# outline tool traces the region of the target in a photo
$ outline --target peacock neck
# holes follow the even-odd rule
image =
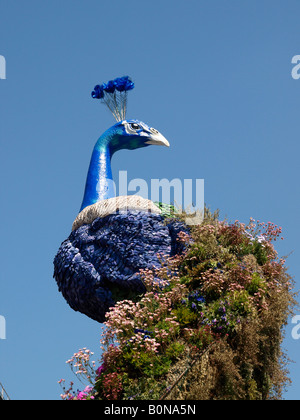
[[[115,186],[113,180],[111,166],[111,159],[115,149],[112,146],[116,137],[116,133],[107,131],[104,135],[100,137],[95,146],[92,155],[89,168],[83,201],[80,212],[86,207],[103,200],[115,197]]]

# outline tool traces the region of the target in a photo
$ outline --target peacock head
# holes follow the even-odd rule
[[[99,100],[106,105],[116,119],[117,123],[100,136],[94,148],[88,174],[83,202],[81,207],[81,211],[87,207],[101,201],[115,197],[115,186],[113,180],[111,166],[111,157],[116,151],[124,149],[132,150],[145,147],[152,145],[160,145],[169,147],[169,143],[163,135],[154,128],[149,126],[143,122],[133,119],[126,119],[127,96],[128,92],[134,88],[134,84],[128,76],[124,76],[96,86],[91,94],[93,98]]]
[[[104,135],[102,141],[109,143],[112,152],[122,149],[127,149],[132,150],[152,145],[161,145],[169,147],[169,143],[162,134],[157,131],[157,130],[138,120],[126,120],[127,99],[127,95],[134,87],[134,82],[127,76],[123,76],[125,77],[117,78],[101,85],[96,85],[91,94],[92,97],[99,100],[108,107],[117,121],[117,124],[110,128]]]
[[[110,129],[113,133],[111,138],[110,145],[112,149],[112,153],[118,150],[125,149],[132,150],[153,145],[170,146],[168,140],[157,130],[138,120],[133,119],[131,120],[124,120],[119,122]]]

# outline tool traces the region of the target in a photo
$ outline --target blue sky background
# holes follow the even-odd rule
[[[151,147],[134,151],[121,151],[113,159],[114,173],[127,169],[128,179],[175,178],[205,178],[205,200],[212,210],[221,209],[221,217],[248,222],[250,217],[282,226],[285,240],[277,245],[280,256],[292,253],[288,259],[289,273],[295,277],[298,290],[300,283],[299,252],[299,166],[300,82],[291,77],[292,57],[300,53],[299,0],[255,0],[152,0],[148,2],[135,0],[50,0],[0,0],[0,52],[7,60],[7,80],[0,80],[1,269],[0,312],[7,321],[7,340],[0,340],[0,379],[12,399],[58,399],[61,391],[57,381],[62,378],[73,379],[65,362],[78,348],[89,347],[100,358],[99,342],[101,326],[83,315],[73,312],[62,298],[52,277],[54,256],[60,244],[68,235],[81,203],[91,152],[97,138],[115,122],[108,111],[89,95],[95,84],[128,74],[134,79],[137,88],[130,93],[128,117],[142,120],[161,131],[171,143],[171,149]],[[291,338],[292,322],[287,325],[285,347],[294,363],[290,365],[292,384],[285,395],[286,399],[300,399],[300,342]]]

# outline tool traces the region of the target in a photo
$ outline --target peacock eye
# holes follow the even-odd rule
[[[137,130],[141,128],[137,123],[131,123],[130,126],[130,128],[134,129],[132,130]]]

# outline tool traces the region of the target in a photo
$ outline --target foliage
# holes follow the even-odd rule
[[[69,363],[77,375],[86,378],[92,388],[86,388],[83,394],[64,389],[63,399],[102,399],[107,400],[130,399],[158,399],[165,395],[176,395],[177,378],[184,378],[185,368],[189,366],[184,380],[189,382],[184,398],[205,399],[280,399],[284,388],[288,383],[286,365],[281,348],[285,326],[295,304],[292,279],[287,273],[284,259],[278,257],[273,243],[281,237],[281,228],[271,223],[255,222],[252,218],[248,225],[236,221],[232,223],[218,220],[218,215],[206,211],[202,225],[192,227],[191,234],[181,233],[179,240],[187,245],[187,250],[183,255],[163,260],[160,270],[140,270],[147,291],[138,301],[124,300],[120,302],[107,313],[104,332],[101,339],[102,359],[100,368],[96,370],[94,364],[89,362],[90,354],[85,350],[75,354]],[[206,358],[206,369],[192,369],[196,364],[204,361],[204,354]],[[193,375],[197,380],[189,381],[189,375]]]

